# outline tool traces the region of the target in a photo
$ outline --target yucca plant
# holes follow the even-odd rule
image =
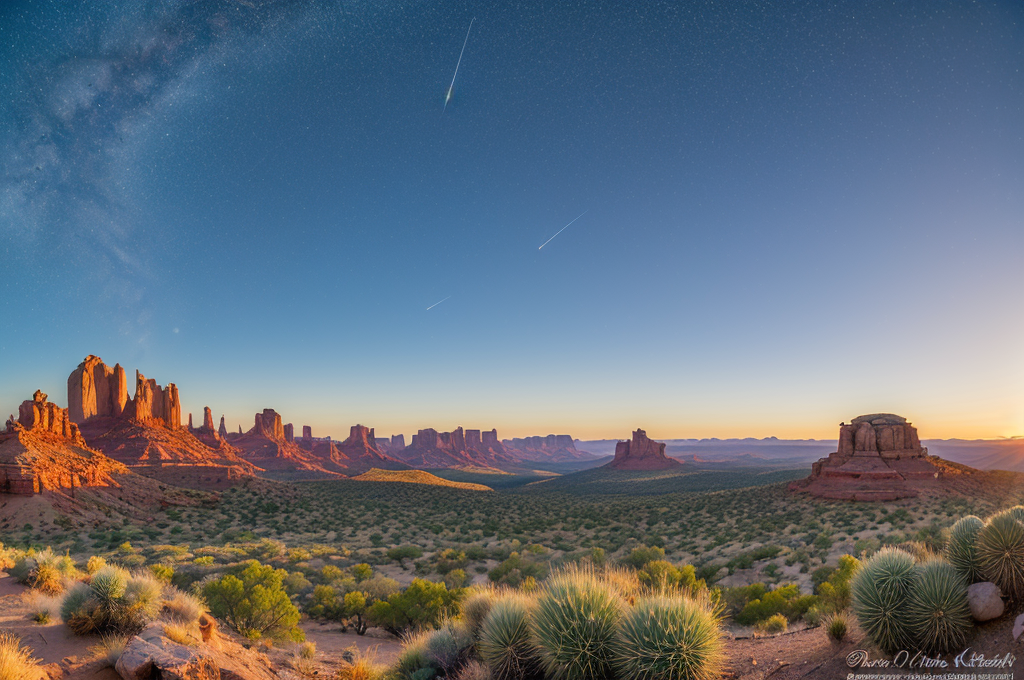
[[[531,633],[537,646],[542,667],[548,677],[554,680],[603,680],[613,676],[612,665],[618,654],[619,643],[617,629],[624,610],[624,603],[616,588],[600,577],[589,567],[573,566],[550,578],[539,598],[531,622]]]
[[[996,584],[1004,594],[1016,601],[1024,594],[1024,525],[1014,518],[1012,511],[1005,511],[992,517],[980,531],[976,543],[977,557],[982,576]]]
[[[973,623],[967,597],[967,584],[963,577],[952,564],[941,560],[933,560],[918,567],[908,607],[908,619],[918,644],[926,652],[939,653],[958,648],[964,643]]]
[[[515,680],[538,677],[540,667],[535,648],[531,640],[529,628],[530,615],[534,602],[530,597],[520,593],[510,592],[504,594],[492,605],[488,614],[482,623],[477,644],[477,649],[481,657],[490,669],[495,680]]]
[[[984,522],[979,518],[973,515],[969,515],[960,519],[951,527],[949,537],[944,551],[946,558],[966,580],[969,585],[982,579],[982,575],[977,555],[976,542],[978,535],[984,526]]]
[[[621,644],[614,666],[621,676],[627,678],[657,678],[661,680],[710,680],[718,675],[723,660],[723,648],[719,620],[708,608],[691,599],[677,596],[660,595],[638,599],[624,617],[620,629]]]
[[[916,568],[914,558],[902,550],[891,548],[884,548],[862,564],[851,581],[852,609],[862,627],[875,644],[886,653],[893,653],[914,643],[914,635],[907,617],[907,606],[914,583]]]
[[[160,611],[162,586],[156,578],[146,574],[131,575],[118,567],[105,567],[94,574],[89,584],[81,583],[77,584],[67,592],[61,606],[61,614],[67,626],[76,634],[83,635],[99,632],[133,633],[138,631]]]

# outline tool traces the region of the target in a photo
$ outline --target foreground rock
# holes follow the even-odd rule
[[[681,467],[681,463],[665,455],[666,444],[654,441],[648,438],[644,430],[640,429],[633,432],[632,439],[628,441],[619,441],[616,445],[614,459],[603,467],[611,469],[645,471],[671,469]]]
[[[999,587],[991,582],[979,582],[969,586],[967,590],[968,603],[973,618],[980,622],[988,621],[999,617],[1003,615],[1005,607]]]
[[[171,640],[164,635],[164,623],[154,623],[132,638],[117,661],[115,669],[123,680],[150,680],[155,677],[170,680],[274,680],[279,677],[266,656],[245,648],[232,638],[223,634],[218,634],[216,640],[205,641],[195,640],[192,646],[183,645]]]

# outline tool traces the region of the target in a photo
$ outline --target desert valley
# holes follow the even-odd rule
[[[532,616],[515,603],[548,597],[554,587],[591,589],[636,606],[652,593],[675,593],[707,616],[706,659],[696,675],[649,675],[700,678],[712,671],[735,677],[830,677],[843,666],[846,651],[867,645],[888,652],[917,636],[915,623],[894,644],[857,587],[858,576],[898,558],[948,570],[942,596],[963,610],[918,644],[937,656],[966,643],[994,651],[1016,643],[1024,570],[1024,524],[1013,518],[1024,498],[1024,473],[1005,469],[980,469],[929,453],[933,445],[971,461],[1004,460],[1014,441],[931,442],[903,417],[887,414],[859,416],[839,426],[837,441],[720,440],[656,442],[640,428],[625,440],[583,442],[563,434],[499,440],[496,431],[419,429],[406,446],[403,434],[378,439],[372,428],[356,423],[343,441],[296,430],[271,407],[256,413],[250,429],[231,431],[205,407],[201,425],[181,414],[178,387],[137,375],[130,395],[124,367],[89,355],[67,378],[67,409],[40,391],[21,404],[0,435],[0,540],[3,544],[5,620],[52,677],[139,676],[150,672],[204,678],[196,663],[243,677],[365,672],[410,677],[547,677],[541,632],[492,630],[486,609],[496,606],[504,616]],[[1018,533],[1002,537],[1013,564],[982,562],[980,536],[999,521],[1010,521]],[[126,579],[122,598],[149,596],[153,601],[119,605],[123,622],[98,598],[98,578]],[[610,638],[604,672],[617,663]],[[906,605],[894,600],[885,616],[897,616]],[[971,545],[959,552],[957,542],[969,528]]]

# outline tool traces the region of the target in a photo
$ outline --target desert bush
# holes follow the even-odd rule
[[[335,676],[335,680],[383,680],[387,675],[387,668],[377,663],[374,652],[361,652],[357,649],[353,649],[350,661],[344,661]]]
[[[368,607],[368,602],[365,594],[360,591],[352,591],[345,594],[342,600],[342,616],[348,618],[355,631],[359,635],[364,635],[368,627],[368,621],[366,618]]]
[[[797,584],[784,584],[772,590],[766,590],[758,597],[748,600],[734,616],[735,622],[741,625],[757,625],[776,615],[781,615],[788,619],[796,620],[803,616],[808,609],[817,602],[817,598],[811,595],[802,594]],[[757,589],[750,588],[749,594],[758,593]]]
[[[488,666],[477,661],[471,660],[461,669],[455,677],[455,680],[492,680],[493,676]]]
[[[92,555],[94,556],[90,556],[86,564],[86,572],[91,575],[95,573],[106,566],[107,566],[106,561],[100,556]]]
[[[850,606],[851,596],[851,589],[850,582],[860,565],[859,560],[851,555],[844,555],[839,558],[838,566],[828,574],[827,579],[818,585],[817,590],[820,599],[818,610],[827,613],[843,611]]]
[[[640,583],[651,588],[665,589],[669,588],[688,591],[694,594],[706,585],[704,581],[696,578],[696,569],[691,565],[685,565],[678,567],[665,560],[651,560],[636,573]]]
[[[492,582],[513,587],[519,587],[525,578],[531,577],[535,579],[543,578],[547,571],[547,567],[542,563],[524,559],[518,552],[512,552],[508,558],[503,561],[497,566],[488,572],[488,577]]]
[[[397,562],[402,563],[407,559],[417,559],[423,555],[422,549],[414,545],[404,545],[389,549],[386,554],[387,558]]]
[[[429,680],[436,674],[427,655],[426,642],[429,633],[425,631],[420,632],[403,638],[403,645],[392,670],[395,676],[403,680]]]
[[[637,570],[641,569],[650,562],[657,560],[664,560],[665,552],[663,548],[655,546],[649,547],[642,545],[633,549],[628,556],[623,559],[623,564],[630,566]]]
[[[973,515],[968,515],[958,520],[951,528],[944,552],[946,558],[966,580],[970,584],[979,581],[981,577],[981,571],[977,555],[976,540],[985,523],[979,518]]]
[[[438,670],[438,674],[445,677],[451,677],[468,660],[473,641],[471,636],[464,626],[454,621],[445,621],[437,629],[430,631],[424,643],[426,656],[431,665]]]
[[[483,622],[498,597],[497,592],[491,588],[481,588],[472,590],[464,596],[460,603],[460,611],[462,619],[475,638],[478,636]]]
[[[588,567],[570,567],[550,578],[538,599],[534,615],[531,620],[531,632],[537,645],[541,664],[547,674],[567,680],[579,680],[604,678],[613,676],[612,664],[618,654],[619,644],[617,629],[623,613],[624,604],[618,592]]]
[[[40,593],[34,595],[29,601],[30,618],[37,623],[42,624],[46,624],[59,617],[61,600],[59,597],[49,596]]]
[[[458,599],[458,591],[449,591],[444,583],[437,583],[416,578],[404,591],[390,595],[387,599],[374,602],[367,611],[369,621],[395,634],[400,634],[411,629],[435,625],[444,618],[455,613]]]
[[[661,595],[639,599],[623,618],[619,634],[621,642],[614,665],[622,678],[656,678],[668,680],[709,680],[717,676],[722,665],[723,651],[719,621],[712,611],[701,603],[684,596]]]
[[[896,548],[884,548],[864,562],[851,581],[852,606],[853,611],[865,632],[880,649],[887,653],[893,653],[912,644],[915,637],[907,615],[907,609],[916,573],[914,559],[910,554]]]
[[[495,680],[515,680],[538,677],[540,666],[530,633],[530,618],[535,599],[519,593],[506,592],[494,598],[480,626],[477,647],[479,654],[491,670]]]
[[[976,551],[978,562],[982,576],[998,585],[1002,592],[1014,600],[1019,600],[1024,593],[1024,524],[1017,520],[1012,511],[1005,511],[990,518],[984,527],[979,531],[976,542]]]
[[[839,611],[828,616],[823,623],[824,628],[829,639],[838,642],[843,640],[848,633],[849,625],[845,612]]]
[[[764,633],[775,634],[785,632],[788,628],[788,620],[784,614],[776,613],[761,621],[757,625],[757,629]]]
[[[30,649],[22,645],[20,639],[12,633],[6,632],[0,632],[0,677],[4,680],[35,680],[43,674],[41,669],[39,660],[32,657]]]
[[[95,658],[103,660],[106,665],[113,668],[125,649],[130,638],[126,636],[114,634],[108,634],[102,636],[99,643],[90,647],[89,651],[93,653]]]
[[[172,621],[185,625],[193,625],[197,623],[202,615],[208,611],[206,604],[197,596],[183,592],[175,588],[170,588],[164,597],[163,606],[168,616]]]
[[[907,613],[909,623],[921,648],[930,653],[940,653],[950,651],[963,645],[973,624],[967,597],[967,584],[963,577],[952,564],[940,560],[933,560],[918,567]]]
[[[279,639],[285,637],[300,640],[304,637],[296,625],[302,616],[289,598],[282,584],[287,572],[253,560],[244,564],[237,575],[230,573],[205,585],[204,594],[211,611],[216,616],[224,620],[239,633],[253,641],[266,637]]]
[[[164,584],[169,584],[174,576],[174,569],[172,566],[164,564],[153,564],[149,566],[150,572]]]
[[[61,604],[61,616],[67,626],[77,635],[112,632],[126,634],[135,634],[159,613],[162,584],[149,574],[131,574],[117,567],[105,567],[93,575],[90,583],[78,583],[67,592]]]

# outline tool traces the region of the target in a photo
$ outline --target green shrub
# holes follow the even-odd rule
[[[599,577],[590,569],[583,567],[571,567],[550,578],[538,600],[531,624],[531,632],[538,647],[541,664],[547,675],[566,680],[596,680],[612,677],[612,663],[618,657],[619,643],[617,628],[623,613],[624,603],[615,588]]]
[[[976,543],[976,553],[981,573],[986,579],[995,583],[1004,594],[1015,600],[1019,600],[1024,593],[1024,525],[1015,518],[1012,511],[1005,511],[990,518],[985,526],[979,532]]]
[[[221,579],[208,583],[203,591],[212,613],[225,621],[238,632],[249,639],[256,640],[264,637],[302,639],[302,632],[296,625],[302,616],[289,598],[283,587],[286,572],[253,560],[244,564],[238,574],[226,574]]]
[[[642,545],[633,549],[627,557],[623,560],[623,564],[630,566],[638,570],[641,569],[650,562],[657,560],[663,560],[665,556],[665,549],[656,546],[650,547]]]
[[[449,591],[444,583],[437,583],[416,578],[405,591],[390,595],[387,599],[374,602],[367,611],[367,617],[373,623],[395,634],[401,634],[407,630],[435,625],[442,619],[455,613],[458,597],[458,591]]]
[[[481,627],[491,608],[498,597],[497,593],[491,588],[471,590],[463,599],[460,604],[461,616],[467,627],[476,638],[479,634]]]
[[[797,620],[818,600],[814,596],[802,594],[796,584],[784,584],[772,590],[763,593],[760,597],[749,600],[739,612],[735,614],[734,619],[739,625],[755,625],[764,621],[779,613],[788,619]],[[756,589],[750,592],[757,593]]]
[[[847,609],[850,605],[851,594],[850,582],[860,565],[859,560],[849,555],[844,555],[839,558],[838,566],[830,572],[826,580],[820,583],[816,589],[821,601],[818,609],[825,612],[838,612]]]
[[[911,645],[915,637],[907,615],[907,609],[916,573],[914,558],[909,554],[896,548],[884,548],[865,562],[854,576],[851,583],[852,603],[853,610],[865,632],[880,649],[887,653],[894,653]]]
[[[90,583],[76,583],[66,594],[61,604],[61,616],[67,626],[77,635],[116,633],[128,635],[136,633],[159,613],[163,585],[150,574],[130,574],[119,567],[104,567],[94,574]]]
[[[943,653],[962,646],[973,623],[967,598],[967,583],[955,567],[945,561],[935,560],[919,566],[908,608],[908,620],[919,644],[927,653]]]
[[[784,632],[788,629],[788,620],[782,613],[777,613],[761,621],[757,626],[760,631],[771,634],[776,634]]]
[[[495,680],[515,680],[539,677],[540,664],[530,636],[529,623],[534,601],[531,597],[516,592],[508,592],[500,595],[490,606],[481,626],[477,646],[480,656],[491,670]]]
[[[717,677],[723,661],[723,648],[719,621],[709,609],[696,601],[686,597],[662,595],[638,600],[623,618],[620,630],[621,643],[614,665],[622,678],[655,678],[667,680],[708,680]]]
[[[513,552],[510,556],[489,572],[488,577],[492,582],[513,587],[519,587],[526,578],[542,579],[546,573],[546,568],[544,564],[525,559],[518,553]]]
[[[843,640],[848,633],[849,626],[847,618],[845,613],[840,611],[832,614],[824,621],[824,626],[827,636],[832,640],[838,642]]]
[[[404,639],[402,649],[397,658],[393,670],[395,676],[403,680],[429,680],[436,675],[436,671],[433,667],[427,654],[426,643],[429,633],[423,631]]]
[[[422,549],[414,545],[402,545],[390,549],[385,553],[388,559],[401,563],[408,559],[417,559],[423,555]]]
[[[468,660],[473,641],[468,631],[462,625],[448,620],[438,628],[429,632],[424,644],[426,656],[431,665],[438,670],[439,674],[445,677],[452,677],[457,670]]]
[[[174,575],[174,569],[172,566],[163,564],[153,564],[149,566],[150,572],[163,583],[168,584],[170,583]]]

